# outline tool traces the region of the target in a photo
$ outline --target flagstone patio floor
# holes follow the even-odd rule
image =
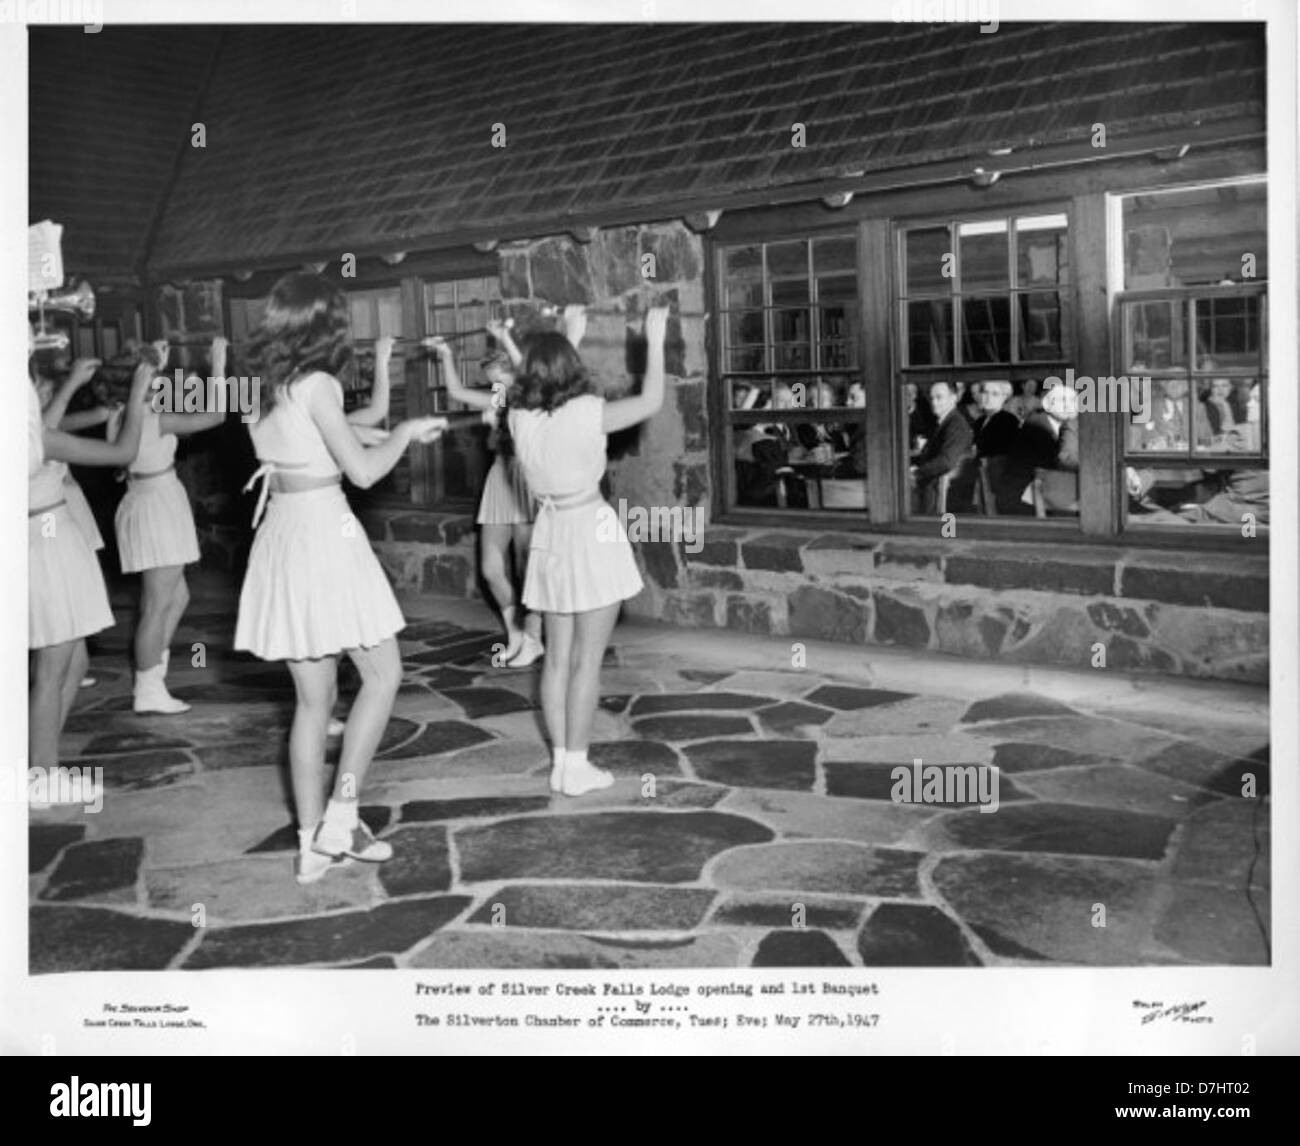
[[[129,711],[128,608],[94,646],[93,686],[83,689],[62,741],[63,765],[103,769],[104,805],[96,814],[68,804],[30,810],[30,964],[32,971],[302,967],[579,969],[748,967],[1267,964],[1269,917],[1268,694],[1253,687],[1023,668],[888,650],[808,643],[801,655],[782,639],[620,624],[607,657],[591,758],[618,776],[614,788],[575,799],[552,795],[536,693],[538,670],[493,669],[494,620],[481,604],[424,597],[405,599],[404,685],[362,798],[365,821],[396,850],[386,865],[353,864],[306,888],[293,881],[294,834],[284,759],[293,692],[286,668],[232,653],[233,596],[227,584],[202,578],[173,650],[172,690],[194,707],[182,717],[139,717]],[[996,765],[999,806],[990,813],[972,803],[898,802],[894,768],[922,765]],[[204,647],[203,667],[184,666],[196,643]],[[355,683],[345,672],[341,715]]]

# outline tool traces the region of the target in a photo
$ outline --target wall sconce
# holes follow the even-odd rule
[[[480,254],[489,254],[496,250],[498,244],[498,240],[483,240],[473,244],[473,249]]]
[[[972,184],[977,188],[986,189],[993,186],[1001,178],[1001,171],[988,171],[981,167],[976,167],[971,177]]]
[[[845,192],[836,192],[822,197],[822,201],[823,205],[830,209],[841,209],[847,206],[853,201],[854,193],[850,191]]]
[[[584,245],[591,243],[594,239],[598,231],[598,228],[591,226],[572,229],[567,233],[577,242]]]
[[[1190,150],[1190,145],[1186,143],[1158,149],[1154,152],[1155,159],[1159,162],[1165,163],[1176,162],[1184,158]]]
[[[389,266],[396,266],[403,262],[407,256],[406,250],[380,256],[382,261]]]

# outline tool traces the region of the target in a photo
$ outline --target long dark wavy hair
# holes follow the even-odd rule
[[[513,456],[514,448],[508,425],[508,409],[541,410],[549,414],[556,411],[571,399],[594,392],[594,385],[590,375],[574,347],[564,335],[557,332],[544,332],[530,335],[522,346],[523,360],[518,374],[508,393],[506,406],[498,416],[498,452],[507,457]]]
[[[261,379],[260,406],[263,415],[269,412],[293,382],[315,371],[322,371],[337,378],[354,366],[354,351],[350,336],[349,311],[344,294],[320,275],[297,271],[282,277],[271,289],[263,322],[250,339],[246,357],[249,370]]]

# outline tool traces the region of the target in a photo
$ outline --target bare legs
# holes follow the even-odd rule
[[[73,651],[66,678],[62,687],[59,726],[60,731],[65,724],[89,665],[89,655],[85,640],[72,641]]]
[[[299,827],[306,830],[313,830],[322,818],[324,802],[323,784],[326,730],[337,688],[337,657],[287,662],[295,686],[296,705],[290,731],[289,750],[291,783]]]
[[[569,676],[569,666],[574,636],[574,614],[545,613],[548,654],[543,663],[540,685],[540,698],[545,722],[554,748],[564,750],[568,744],[567,721],[567,699]]]
[[[525,581],[533,527],[531,523],[522,523],[511,526],[515,567],[518,572],[518,582],[522,585]],[[524,620],[524,631],[535,640],[540,641],[543,623],[541,614],[529,610]]]
[[[142,576],[141,612],[134,639],[134,653],[137,671],[149,669],[161,663],[164,653],[169,647],[190,599],[183,566],[168,566],[144,570]]]
[[[548,653],[543,669],[541,687],[543,713],[554,748],[564,750],[552,774],[552,786],[571,796],[612,784],[612,776],[589,765],[587,757],[599,692],[599,672],[619,611],[616,603],[600,609],[574,614],[546,614]]]
[[[321,820],[324,813],[324,757],[327,725],[337,696],[337,656],[315,660],[287,662],[294,681],[297,700],[290,736],[290,762],[292,789],[300,828],[311,831]],[[333,794],[338,801],[355,802],[359,798],[366,773],[387,725],[401,680],[401,663],[396,638],[389,638],[373,648],[347,650],[362,680],[347,720]]]
[[[517,600],[508,562],[512,527],[508,525],[484,524],[480,527],[480,565],[481,573],[501,614],[506,629],[507,647],[502,656],[503,663],[518,652],[522,639],[522,633],[517,622]]]
[[[35,650],[33,682],[29,695],[29,767],[53,768],[57,765],[59,737],[86,661],[85,641],[79,639]]]
[[[348,714],[334,795],[342,799],[356,799],[359,795],[366,772],[384,734],[402,678],[401,658],[396,638],[391,637],[370,649],[351,649],[348,653],[361,678],[361,687]]]
[[[182,566],[176,565],[143,570],[140,615],[134,639],[136,671],[132,709],[138,713],[178,714],[188,710],[189,705],[170,695],[165,684],[170,644],[190,599]]]

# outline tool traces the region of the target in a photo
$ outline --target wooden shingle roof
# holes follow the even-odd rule
[[[1004,24],[992,35],[971,24],[844,24],[249,27],[224,29],[218,60],[201,102],[208,147],[185,151],[148,259],[151,272],[167,277],[241,265],[249,267],[552,233],[581,225],[649,221],[707,207],[806,198],[830,181],[986,153],[1084,141],[1101,121],[1111,141],[1183,126],[1265,121],[1263,25]],[[806,147],[792,147],[793,124],[805,124]],[[496,124],[504,125],[506,147],[491,146]]]
[[[189,137],[191,115],[219,36],[216,28],[127,27],[110,25],[91,35],[76,27],[32,27],[29,33],[29,215],[31,222],[49,218],[64,225],[63,252],[67,277],[87,275],[98,284],[108,280],[132,281],[143,264],[153,224],[159,216],[184,141]]]

